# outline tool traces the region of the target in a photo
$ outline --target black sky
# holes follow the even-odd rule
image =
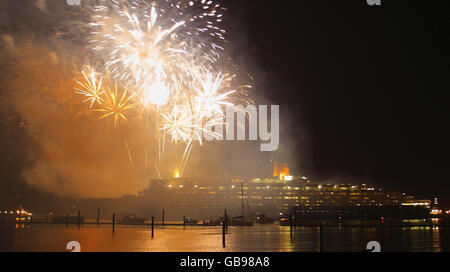
[[[230,1],[230,13],[244,23],[232,26],[231,33],[248,33],[246,45],[257,65],[270,77],[266,79],[265,95],[282,108],[282,117],[298,120],[289,133],[301,139],[306,134],[308,140],[297,146],[299,156],[306,156],[310,162],[303,165],[304,170],[318,180],[339,179],[365,180],[387,188],[415,194],[424,197],[436,196],[449,205],[450,191],[448,173],[448,101],[444,94],[449,91],[448,42],[450,19],[443,1],[382,1],[382,6],[368,6],[365,0],[341,1],[247,1]],[[301,148],[307,148],[307,153],[302,152]]]

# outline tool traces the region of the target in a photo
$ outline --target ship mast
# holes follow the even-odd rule
[[[241,203],[242,217],[242,221],[244,218],[244,197],[243,186],[243,182],[241,182],[241,201],[242,199]]]

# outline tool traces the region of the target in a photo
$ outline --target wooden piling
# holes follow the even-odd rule
[[[100,223],[100,208],[98,208],[97,217],[97,227]]]
[[[225,218],[223,221],[222,228],[222,238],[223,248],[227,247],[226,246],[226,224],[225,220],[226,222]]]
[[[228,230],[228,222],[227,211],[225,208],[224,213],[224,217],[225,231],[226,233]]]
[[[112,231],[114,234],[115,230],[115,213],[113,213],[112,222]]]
[[[361,245],[361,248],[364,248],[365,246],[366,240],[365,242],[364,235],[364,218],[361,218],[360,223],[360,227],[361,237],[360,239],[361,243],[360,247]]]
[[[393,218],[391,218],[390,221],[390,229],[389,233],[390,237],[390,243],[391,251],[395,250],[394,249],[393,238]]]
[[[443,232],[442,243],[442,251],[445,252],[446,252],[448,247],[447,236],[448,235],[447,230],[447,215],[444,210],[443,213],[443,219],[442,226],[443,224],[443,229],[442,234]]]
[[[78,213],[78,223],[77,221],[78,225],[78,228],[80,228],[81,220],[81,214],[79,210]]]
[[[323,223],[320,223],[319,229],[320,237],[320,252],[324,252],[324,228]]]
[[[165,222],[165,211],[163,208],[162,213],[162,226],[164,226]]]
[[[430,235],[430,249],[432,253],[433,251],[433,235],[434,227],[432,219],[430,219],[430,233],[429,231]]]
[[[152,215],[151,226],[151,237],[154,238],[154,218]]]
[[[183,228],[185,228],[186,221],[186,217],[184,215],[183,217]]]
[[[293,219],[292,221],[292,215],[291,215],[289,220],[291,221],[289,221],[290,225],[290,236],[292,240],[293,237],[293,221],[292,223]]]
[[[66,225],[65,223],[66,227],[68,227],[69,221],[69,216],[70,215],[66,214]]]

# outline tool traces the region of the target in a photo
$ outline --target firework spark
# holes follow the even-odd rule
[[[193,66],[201,66],[211,68],[220,60],[220,53],[224,48],[219,44],[223,43],[225,31],[215,25],[222,21],[221,6],[210,1],[156,1],[152,3],[140,0],[132,1],[107,1],[103,0],[94,8],[92,28],[94,51],[103,54],[108,60],[103,64],[114,76],[116,80],[125,81],[134,85],[135,90],[145,96],[144,102],[160,106],[168,102],[167,98],[171,93],[176,92],[183,86],[183,80],[189,77]]]
[[[80,94],[87,97],[88,98],[82,102],[90,102],[90,108],[92,108],[96,101],[97,102],[101,104],[101,100],[100,96],[105,92],[102,89],[102,79],[101,75],[99,79],[97,82],[97,77],[96,73],[94,69],[92,69],[91,71],[90,78],[83,70],[82,73],[84,77],[85,81],[86,82],[75,81],[83,88],[75,88],[76,92],[74,93]]]
[[[172,136],[172,141],[176,143],[183,142],[190,142],[192,138],[192,134],[194,133],[196,127],[192,115],[187,107],[184,107],[175,105],[172,111],[168,113],[160,113],[164,120],[164,124],[162,130]]]
[[[152,1],[138,0],[97,0],[94,5],[86,4],[90,13],[90,40],[93,56],[92,62],[98,61],[96,68],[100,66],[102,76],[93,70],[90,76],[83,72],[85,83],[77,81],[81,88],[76,89],[77,93],[88,97],[84,102],[91,102],[90,106],[98,104],[99,108],[93,110],[104,113],[99,118],[104,119],[112,116],[115,128],[120,119],[127,120],[126,113],[130,110],[134,110],[141,119],[152,124],[149,132],[157,138],[158,164],[153,160],[157,173],[161,179],[160,169],[164,156],[166,134],[176,144],[186,144],[185,149],[178,167],[179,173],[183,174],[195,140],[201,145],[204,134],[219,139],[222,135],[211,130],[212,127],[224,126],[225,107],[233,107],[235,103],[244,101],[243,97],[247,94],[242,90],[250,86],[234,87],[236,79],[230,60],[226,55],[225,46],[226,31],[221,28],[223,8],[211,0],[156,0]],[[116,83],[113,89],[103,89],[103,79]],[[118,95],[118,84],[125,87],[122,93]],[[148,159],[146,150],[145,165],[147,173]]]
[[[124,140],[124,143],[127,151],[131,166],[132,167],[134,168],[134,165],[131,153],[128,145],[128,141],[126,140]]]
[[[127,95],[127,88],[123,92],[121,96],[118,95],[118,85],[116,81],[115,85],[114,90],[109,89],[107,93],[107,97],[105,99],[100,97],[101,104],[103,107],[98,109],[94,109],[94,111],[103,112],[104,114],[99,117],[100,120],[111,116],[114,118],[114,127],[116,127],[118,120],[122,118],[126,121],[127,119],[125,115],[125,112],[130,109],[133,108],[133,104],[130,103],[130,101],[133,97],[133,95]]]
[[[213,116],[217,114],[224,115],[223,108],[227,106],[234,106],[228,99],[230,95],[236,92],[236,90],[227,91],[227,92],[220,93],[223,84],[224,76],[220,71],[215,78],[211,72],[207,72],[204,74],[196,74],[196,81],[199,86],[194,87],[195,91],[195,101],[196,109],[200,112],[207,117]]]

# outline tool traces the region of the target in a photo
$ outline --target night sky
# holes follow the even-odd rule
[[[288,1],[228,0],[223,2],[229,8],[227,18],[233,57],[254,75],[257,90],[264,101],[280,105],[281,145],[292,150],[289,160],[278,153],[273,156],[277,160],[287,160],[293,170],[302,172],[318,182],[335,181],[363,182],[427,198],[438,197],[443,204],[450,205],[450,190],[448,173],[449,101],[445,95],[449,90],[449,60],[448,55],[450,28],[450,21],[444,1],[382,1],[382,6],[368,6],[365,0],[338,1],[332,0]],[[21,145],[20,132],[6,132],[4,123],[0,123],[0,150],[3,158],[0,173],[4,180],[14,180],[14,183],[3,181],[0,205],[14,200],[13,191],[29,192],[29,188],[20,182],[20,171],[24,162],[15,149]]]
[[[357,180],[377,184],[385,188],[408,192],[420,197],[439,197],[445,204],[450,204],[450,190],[448,172],[448,126],[449,122],[448,101],[444,94],[449,91],[448,42],[450,20],[443,1],[382,1],[382,6],[368,6],[364,0],[342,1],[321,1],[260,1],[236,1],[235,5],[231,5],[230,12],[245,23],[232,28],[248,34],[247,50],[250,47],[257,66],[265,71],[267,85],[264,92],[270,100],[281,107],[281,124],[285,118],[298,121],[290,128],[289,134],[298,139],[299,162],[304,170],[317,180]]]

